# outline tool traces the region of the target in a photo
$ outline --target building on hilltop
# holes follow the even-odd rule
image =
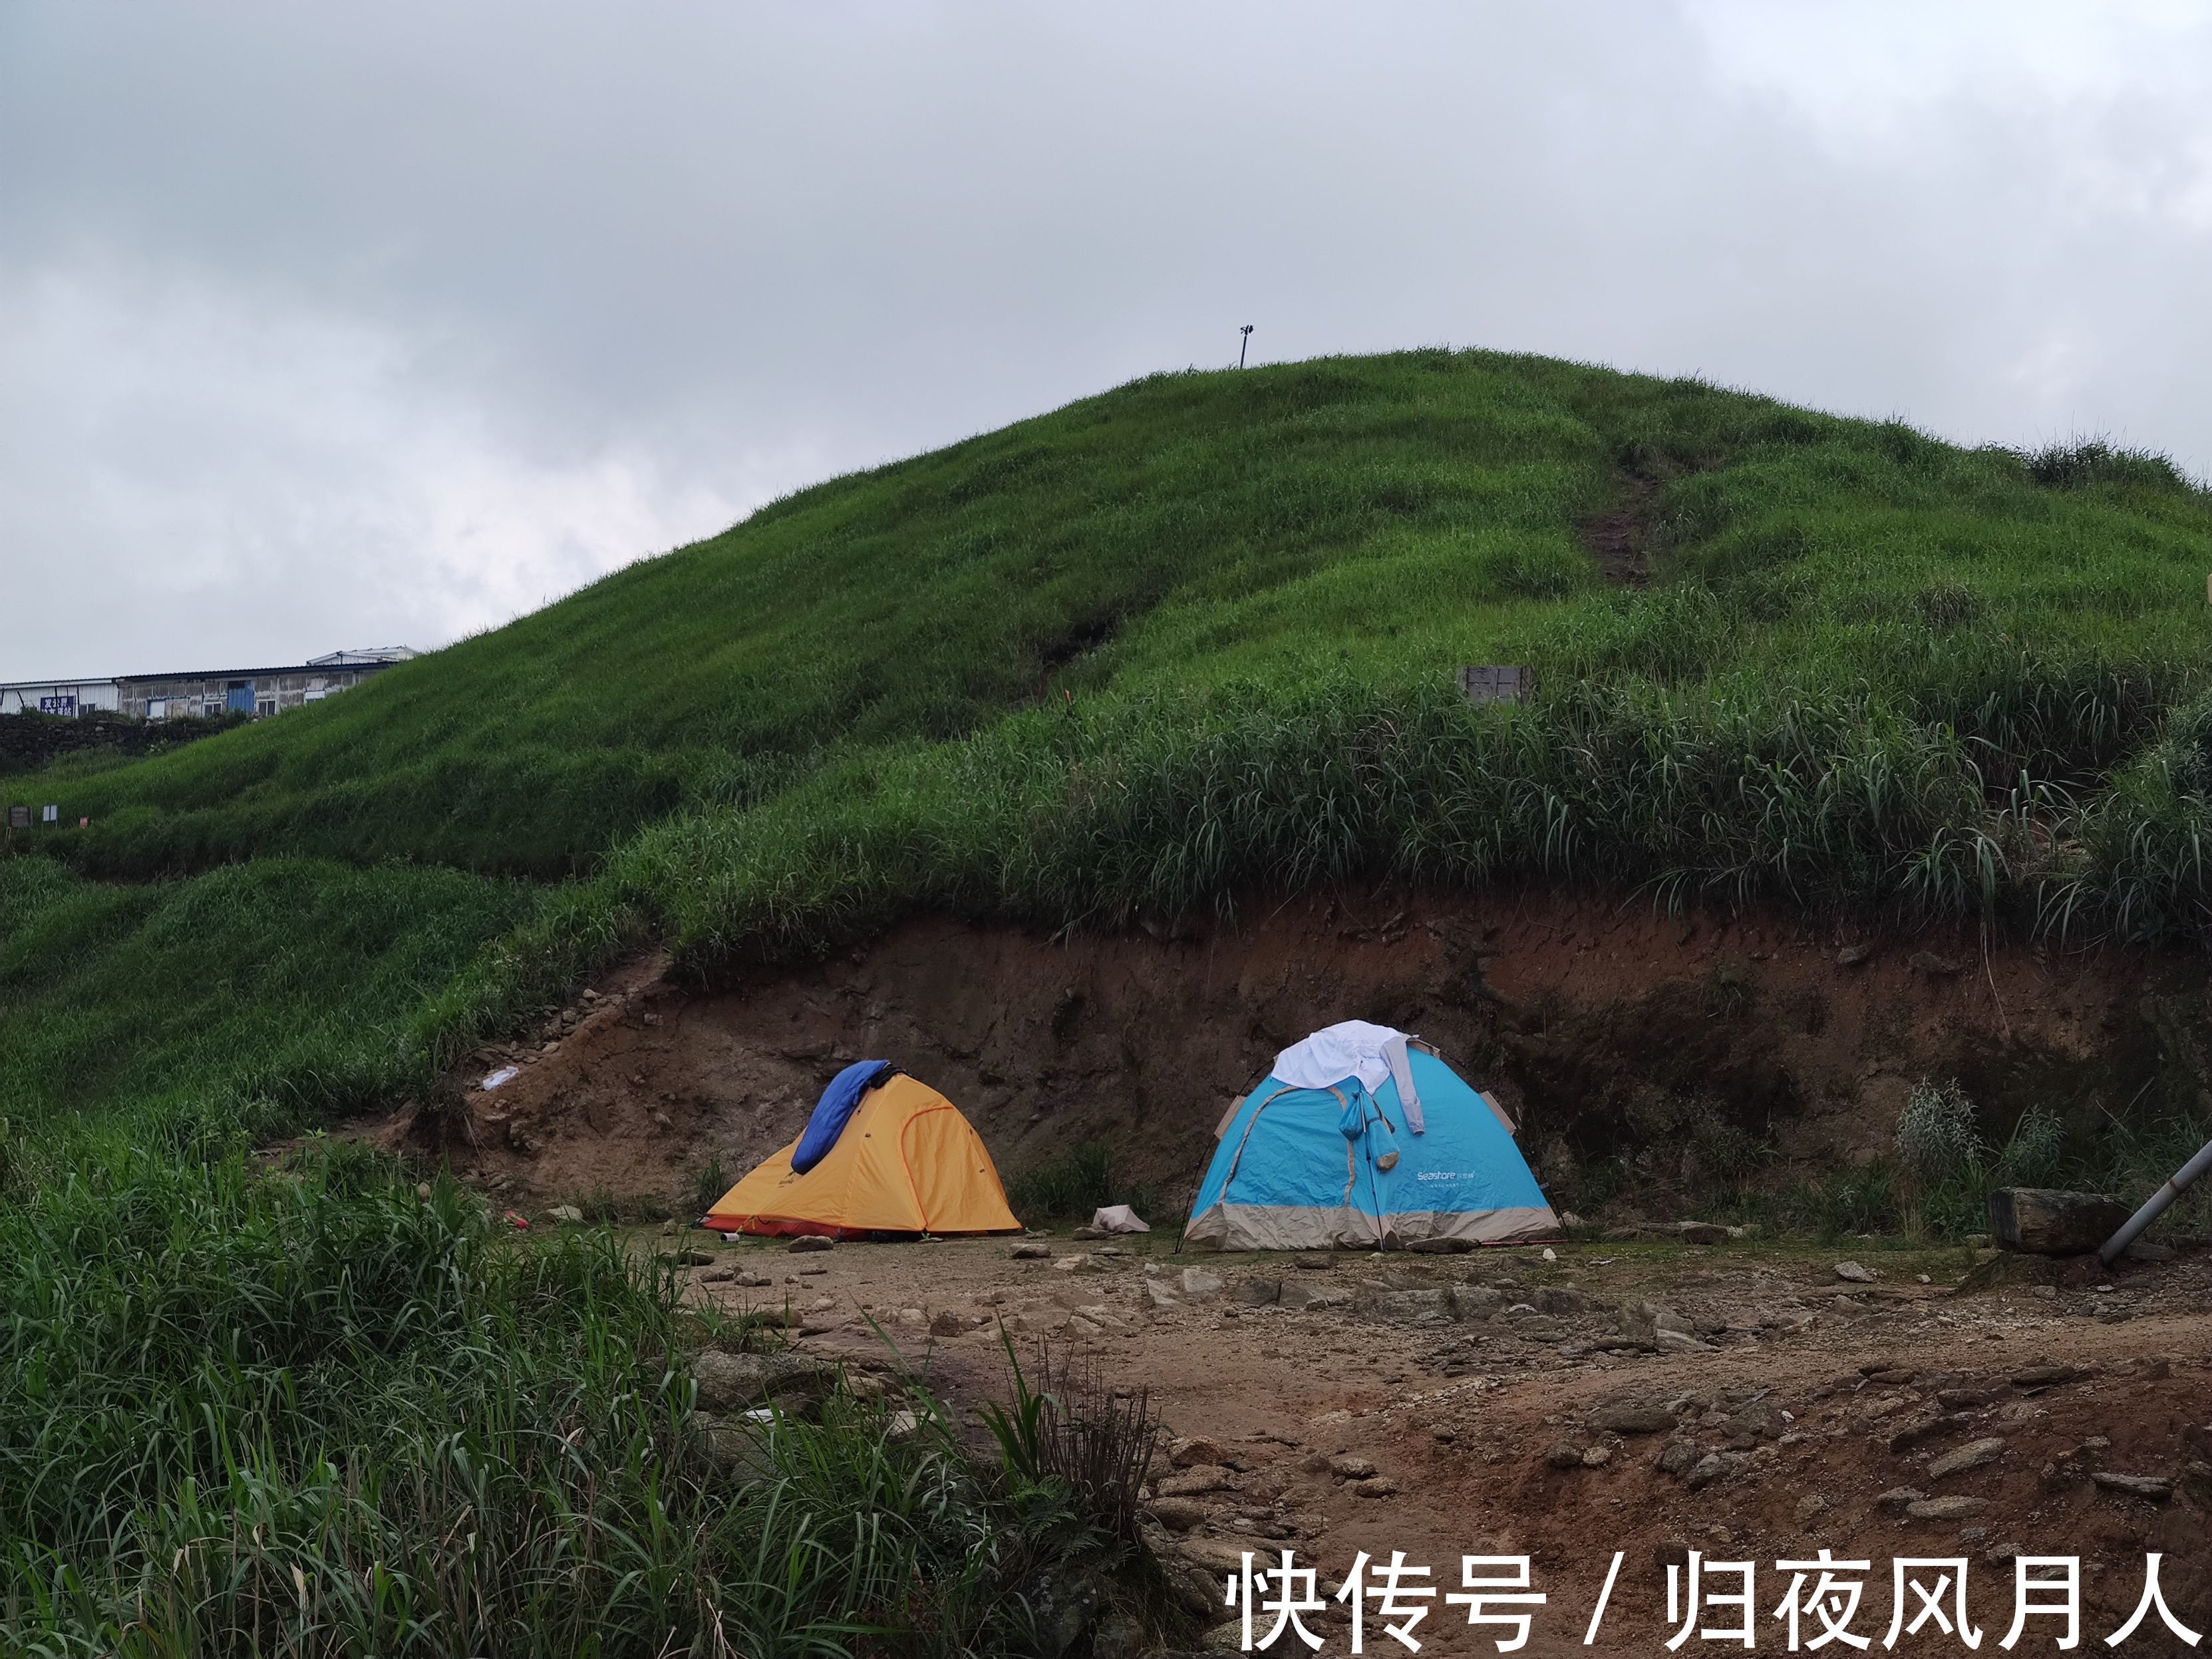
[[[390,647],[337,651],[295,665],[121,676],[103,679],[0,682],[0,714],[40,713],[70,717],[105,711],[152,720],[239,713],[259,719],[322,699],[358,684],[380,671],[416,655],[409,647]]]

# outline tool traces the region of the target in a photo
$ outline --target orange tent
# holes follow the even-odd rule
[[[829,1152],[802,1175],[791,1168],[796,1139],[745,1176],[719,1200],[701,1224],[712,1231],[778,1235],[815,1234],[845,1237],[872,1232],[981,1233],[1019,1231],[988,1153],[974,1129],[951,1101],[915,1079],[898,1073],[865,1095]]]

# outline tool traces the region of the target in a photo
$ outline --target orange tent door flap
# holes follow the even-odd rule
[[[987,1232],[1018,1230],[1019,1224],[1008,1206],[996,1171],[980,1137],[960,1113],[948,1103],[940,1109],[918,1112],[908,1120],[902,1135],[903,1161],[927,1231],[946,1233]]]

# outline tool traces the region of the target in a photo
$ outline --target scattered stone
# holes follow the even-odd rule
[[[1631,1436],[1658,1433],[1672,1430],[1675,1425],[1674,1413],[1663,1404],[1645,1400],[1616,1399],[1600,1402],[1591,1412],[1587,1422],[1593,1430]]]
[[[791,1253],[810,1253],[830,1250],[835,1247],[836,1241],[830,1237],[819,1235],[800,1235],[791,1239],[786,1249]]]
[[[1462,1284],[1448,1287],[1451,1311],[1459,1319],[1464,1321],[1487,1319],[1498,1312],[1504,1303],[1503,1294],[1492,1286]]]
[[[1156,1483],[1155,1491],[1162,1498],[1195,1497],[1228,1489],[1231,1483],[1228,1468],[1214,1465],[1197,1465],[1166,1477]]]
[[[1291,1265],[1297,1269],[1309,1271],[1330,1271],[1335,1265],[1334,1259],[1326,1255],[1306,1255],[1295,1257]]]
[[[804,1356],[792,1353],[732,1355],[718,1350],[704,1350],[693,1356],[691,1367],[701,1408],[717,1413],[737,1411],[768,1401],[793,1401],[801,1405],[826,1397],[836,1383],[835,1370]]]
[[[1699,1340],[1687,1333],[1662,1328],[1654,1333],[1653,1344],[1660,1352],[1713,1352],[1713,1346]]]
[[[1698,1462],[1698,1453],[1695,1443],[1685,1437],[1674,1437],[1663,1445],[1656,1461],[1656,1467],[1664,1474],[1682,1474]]]
[[[706,1251],[692,1249],[673,1252],[672,1258],[678,1265],[696,1267],[708,1267],[714,1264],[717,1258]]]
[[[1546,1455],[1547,1461],[1552,1467],[1565,1469],[1582,1468],[1584,1449],[1565,1439],[1552,1444]]]
[[[1601,1443],[1591,1447],[1582,1454],[1581,1462],[1583,1468],[1603,1468],[1612,1462],[1613,1455],[1613,1449],[1608,1445]]]
[[[1834,1263],[1833,1271],[1838,1278],[1854,1283],[1870,1284],[1875,1282],[1876,1273],[1854,1261],[1845,1261]]]
[[[1011,1259],[1020,1261],[1048,1260],[1052,1255],[1050,1246],[1043,1242],[1025,1240],[1012,1245],[1009,1253]]]
[[[1170,1460],[1172,1468],[1187,1468],[1198,1465],[1227,1465],[1231,1454],[1217,1441],[1203,1437],[1193,1437],[1175,1442],[1170,1449]]]
[[[1387,1477],[1378,1476],[1352,1484],[1351,1490],[1358,1496],[1364,1498],[1382,1498],[1395,1495],[1399,1490],[1395,1482]]]
[[[1249,1306],[1271,1305],[1278,1302],[1281,1288],[1279,1280],[1256,1278],[1249,1278],[1241,1281],[1237,1287],[1238,1300]]]
[[[2164,1243],[2139,1239],[2130,1244],[2125,1253],[2128,1258],[2147,1263],[2162,1263],[2172,1261],[2176,1253],[2172,1246]]]
[[[725,1422],[711,1412],[696,1411],[690,1421],[698,1443],[714,1465],[723,1473],[744,1479],[759,1478],[774,1474],[774,1464],[758,1437],[747,1431],[744,1425]]]
[[[1185,1305],[1180,1297],[1167,1285],[1152,1278],[1143,1280],[1143,1287],[1149,1307],[1156,1312],[1167,1311],[1181,1309]]]
[[[1729,1242],[1730,1233],[1726,1225],[1697,1221],[1686,1221],[1677,1224],[1677,1233],[1685,1244],[1704,1247],[1722,1245]]]
[[[1966,1419],[1962,1416],[1939,1416],[1923,1419],[1901,1427],[1892,1433],[1887,1443],[1888,1450],[1893,1455],[1900,1454],[1915,1446],[1962,1426]]]
[[[2062,1363],[2045,1362],[2021,1368],[2010,1374],[2008,1380],[2014,1388],[2025,1389],[2046,1388],[2072,1382],[2089,1375],[2084,1368]]]
[[[930,1319],[929,1328],[932,1335],[939,1338],[949,1338],[964,1334],[968,1328],[966,1322],[952,1310],[942,1310]]]
[[[1829,1507],[1826,1499],[1817,1494],[1808,1494],[1800,1499],[1795,1509],[1795,1519],[1800,1526],[1805,1525]]]
[[[1331,1285],[1316,1285],[1296,1280],[1285,1280],[1281,1285],[1279,1303],[1285,1309],[1315,1311],[1347,1305],[1351,1299],[1350,1290]]]
[[[1458,1237],[1421,1238],[1410,1242],[1405,1248],[1411,1252],[1419,1254],[1462,1254],[1472,1250],[1474,1247],[1472,1241]]]
[[[2089,1477],[2099,1488],[2161,1503],[2172,1495],[2175,1482],[2166,1478],[2096,1470]]]
[[[1425,1315],[1443,1318],[1451,1318],[1454,1309],[1449,1291],[1444,1288],[1388,1292],[1376,1297],[1375,1310],[1384,1316],[1401,1321],[1415,1320]]]
[[[1914,1488],[1900,1486],[1883,1492],[1875,1500],[1877,1506],[1890,1514],[1903,1514],[1911,1504],[1925,1500],[1925,1494]]]
[[[1195,1299],[1210,1298],[1219,1294],[1224,1287],[1224,1280],[1219,1274],[1204,1267],[1192,1267],[1184,1269],[1181,1276],[1181,1285],[1184,1296]]]
[[[1837,951],[1835,959],[1838,966],[1851,968],[1861,966],[1868,961],[1873,953],[1873,946],[1863,943],[1844,945]]]
[[[1990,1403],[1995,1397],[1994,1391],[1980,1389],[1946,1389],[1938,1391],[1936,1397],[1938,1403],[1948,1412],[1962,1413],[1978,1409]]]
[[[1210,1513],[1209,1506],[1193,1498],[1161,1497],[1154,1499],[1148,1506],[1150,1513],[1165,1527],[1174,1532],[1185,1532],[1206,1520]]]
[[[1328,1472],[1340,1478],[1349,1480],[1363,1480],[1373,1477],[1376,1473],[1376,1466],[1368,1459],[1353,1455],[1342,1455],[1330,1457],[1327,1461]]]
[[[1958,1521],[1978,1516],[1988,1508],[1989,1500],[1984,1498],[1955,1495],[1916,1501],[1906,1505],[1905,1514],[1908,1519],[1920,1521]]]
[[[1692,1490],[1699,1489],[1738,1474],[1749,1466],[1749,1454],[1735,1451],[1720,1451],[1706,1454],[1688,1472],[1685,1481]]]
[[[2199,1509],[2212,1510],[2212,1463],[2201,1460],[2193,1460],[2182,1467],[2177,1486],[2179,1490]]]
[[[1071,1237],[1076,1240],[1087,1242],[1099,1240],[1110,1237],[1105,1230],[1093,1224],[1085,1224],[1072,1230]]]
[[[1988,1437],[1975,1440],[1932,1462],[1926,1471],[1929,1479],[1940,1480],[1994,1462],[2004,1454],[2007,1443],[2002,1437]]]
[[[556,1222],[571,1224],[581,1224],[585,1218],[580,1209],[573,1205],[562,1204],[553,1207],[549,1212],[550,1218]]]

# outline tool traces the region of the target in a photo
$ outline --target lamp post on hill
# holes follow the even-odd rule
[[[1243,369],[1245,366],[1246,349],[1249,344],[1249,337],[1254,331],[1254,325],[1248,324],[1241,326],[1240,337],[1239,369]]]

